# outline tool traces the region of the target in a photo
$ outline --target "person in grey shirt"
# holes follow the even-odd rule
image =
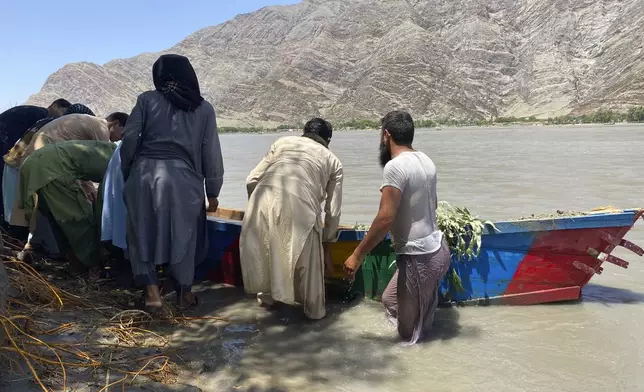
[[[438,304],[438,291],[441,280],[447,272],[450,264],[450,252],[442,232],[438,230],[436,218],[437,202],[437,170],[432,160],[425,154],[413,149],[414,125],[410,113],[395,111],[386,115],[382,120],[382,127],[380,151],[380,163],[384,168],[379,211],[365,238],[345,262],[345,273],[351,280],[365,258],[383,239],[389,231],[396,254],[398,270],[383,293],[383,302],[390,320],[397,320],[399,336],[413,345],[427,333],[431,327]]]

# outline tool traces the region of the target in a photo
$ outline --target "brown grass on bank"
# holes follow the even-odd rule
[[[176,366],[172,364],[168,338],[145,328],[159,322],[178,325],[203,318],[176,317],[170,310],[165,320],[155,320],[147,312],[126,309],[104,291],[85,288],[82,293],[74,294],[72,289],[63,289],[28,264],[17,259],[10,254],[22,248],[19,242],[9,238],[4,244],[9,251],[2,256],[12,287],[6,316],[0,315],[0,326],[6,336],[5,342],[0,342],[0,356],[7,360],[13,372],[25,368],[16,363],[16,358],[20,359],[28,369],[34,380],[44,392],[50,391],[51,385],[60,383],[60,390],[66,390],[70,369],[94,371],[101,369],[106,372],[105,385],[101,391],[120,384],[122,389],[142,377],[161,383],[175,383],[177,378]],[[76,339],[74,343],[52,343],[72,332],[80,334],[84,339]],[[72,322],[61,322],[55,320],[75,314],[83,316],[72,317]],[[119,375],[119,381],[109,383],[111,374]],[[140,355],[145,350],[155,352],[154,354]]]

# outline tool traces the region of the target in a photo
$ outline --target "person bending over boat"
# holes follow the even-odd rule
[[[162,298],[157,284],[156,265],[169,264],[177,295],[177,307],[182,310],[199,304],[192,291],[195,268],[207,256],[206,208],[204,190],[204,181],[211,212],[217,209],[220,190],[223,183],[224,169],[214,107],[201,97],[197,76],[187,57],[176,55],[163,55],[155,63],[152,71],[155,90],[146,92],[139,96],[126,126],[120,152],[123,174],[125,203],[128,212],[127,225],[127,247],[135,282],[145,287],[145,310],[154,314],[162,309]]]
[[[78,140],[117,141],[121,139],[126,117],[125,113],[116,112],[111,114],[105,119],[95,117],[90,109],[80,104],[74,104],[69,107],[64,115],[48,123],[32,135],[25,135],[25,139],[30,136],[28,145],[23,149],[14,153],[11,162],[17,168],[35,151],[47,145],[63,141]],[[16,207],[12,211],[12,224],[20,226],[30,227],[31,234],[27,244],[19,256],[22,259],[26,259],[34,252],[34,248],[39,248],[49,256],[54,257],[60,255],[47,220],[36,210],[36,214],[29,214],[33,217],[31,223],[24,218],[25,212]],[[97,189],[89,180],[80,182],[89,203],[95,203]]]
[[[38,106],[20,105],[0,113],[0,149],[2,157],[8,153],[11,148],[23,137],[25,133],[39,121],[49,116],[47,109]],[[2,227],[9,232],[9,236],[25,241],[29,232],[24,228],[9,225],[14,199],[16,174],[15,178],[8,173],[16,169],[9,165],[5,164],[4,160],[0,162],[2,174],[0,178],[2,181],[2,192],[0,198],[0,202],[3,206],[2,210],[3,216]]]
[[[110,161],[103,182],[99,185],[97,205],[98,221],[101,222],[100,238],[101,242],[108,242],[116,247],[125,251],[127,249],[126,234],[127,227],[126,223],[127,219],[127,210],[125,206],[124,195],[124,182],[120,156],[121,142],[117,142],[117,147]]]
[[[33,135],[45,125],[63,115],[72,105],[66,100],[61,98],[54,101],[47,109],[31,106],[18,106],[0,115],[0,128],[11,129],[6,138],[2,151],[3,160],[2,195],[5,221],[12,228],[12,232],[18,233],[19,240],[27,240],[29,229],[23,226],[13,225],[11,219],[17,198],[17,185],[19,178],[19,168],[24,150],[29,144]],[[5,121],[4,115],[10,113],[19,114],[22,119],[17,122],[12,121]]]
[[[48,116],[40,120],[33,125],[25,135],[26,135],[30,132],[33,134],[42,128],[43,126],[67,113],[72,106],[71,102],[61,98],[54,101],[47,109]]]
[[[107,141],[87,141],[73,140],[47,145],[35,151],[25,160],[20,169],[19,206],[25,210],[25,219],[30,219],[35,207],[33,195],[38,194],[38,209],[42,215],[48,219],[58,246],[64,255],[69,251],[72,268],[83,267],[88,270],[92,280],[98,279],[100,271],[100,244],[96,235],[96,225],[93,207],[87,200],[84,192],[78,181],[89,181],[98,182],[102,181],[109,161],[116,147],[114,143]]]
[[[61,98],[55,101],[46,109],[44,109],[46,114],[45,117],[38,120],[24,131],[8,151],[3,151],[3,160],[10,165],[12,169],[15,169],[15,180],[17,181],[18,172],[20,160],[26,148],[30,143],[33,135],[50,122],[63,115],[73,105],[66,100]],[[14,200],[13,194],[11,199]]]
[[[121,168],[120,149],[121,141],[117,141],[117,146],[110,160],[103,180],[99,185],[95,210],[99,229],[98,235],[101,242],[112,242],[113,245],[124,250],[126,249],[126,221],[127,213],[125,207],[123,192],[123,176]],[[120,112],[119,118],[123,125],[126,125],[129,115]]]
[[[243,222],[240,240],[240,252],[243,281],[247,292],[257,294],[259,303],[270,307],[276,301],[288,304],[301,303],[304,307],[304,314],[311,319],[322,319],[326,314],[325,305],[324,275],[331,272],[331,259],[327,244],[336,241],[341,211],[343,171],[340,160],[327,148],[332,136],[332,127],[329,122],[316,118],[305,124],[303,137],[294,136],[281,138],[271,146],[270,150],[246,180],[249,202]],[[325,201],[325,225],[322,224],[322,205]]]
[[[441,231],[438,230],[436,218],[437,202],[436,184],[437,180],[435,165],[427,155],[413,149],[414,127],[412,118],[407,112],[395,111],[386,115],[382,120],[380,151],[380,162],[384,169],[379,210],[366,236],[345,263],[345,273],[351,280],[366,256],[391,232],[392,243],[397,255],[398,270],[383,293],[382,301],[391,320],[397,319],[399,336],[412,344],[416,343],[431,327],[437,307],[439,286],[450,265],[450,251]]]

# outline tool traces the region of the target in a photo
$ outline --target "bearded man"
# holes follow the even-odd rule
[[[431,159],[423,153],[413,149],[414,125],[411,115],[402,111],[394,111],[386,115],[381,122],[380,163],[384,169],[379,210],[365,238],[345,262],[345,274],[351,280],[365,258],[385,237],[390,232],[393,246],[397,256],[397,271],[383,294],[382,300],[390,320],[397,320],[399,336],[413,345],[430,330],[438,303],[438,291],[440,284],[450,265],[450,252],[442,232],[438,230],[436,217],[437,203],[437,170]]]

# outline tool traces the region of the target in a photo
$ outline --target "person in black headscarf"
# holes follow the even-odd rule
[[[162,298],[157,285],[156,266],[169,264],[177,295],[177,307],[183,309],[196,305],[198,301],[191,291],[196,266],[205,258],[207,250],[206,209],[204,193],[204,182],[211,212],[216,210],[224,172],[223,163],[217,130],[215,111],[212,106],[202,98],[196,74],[188,59],[178,55],[162,55],[153,66],[153,79],[156,90],[146,92],[140,95],[124,129],[120,153],[124,184],[124,198],[127,210],[127,245],[135,282],[145,288],[144,308],[153,314],[162,308]]]
[[[200,94],[200,89],[195,71],[187,58],[183,56],[170,54],[162,56],[157,60],[153,66],[153,79],[156,90],[162,92],[169,101],[175,106],[182,110],[192,112],[202,103],[203,99]]]

